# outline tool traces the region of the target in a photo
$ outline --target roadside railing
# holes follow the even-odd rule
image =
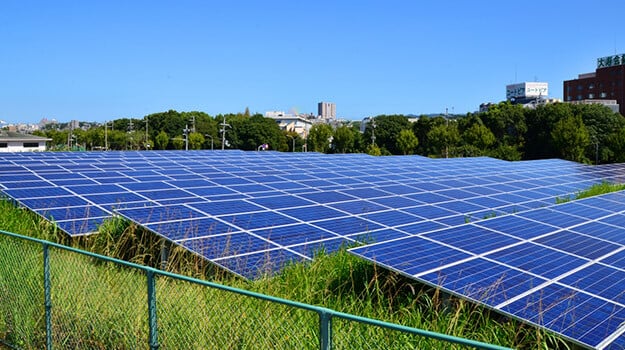
[[[18,349],[60,349],[71,348],[108,349],[262,349],[397,349],[454,348],[504,349],[503,347],[343,313],[320,307],[296,302],[187,277],[0,230],[0,346]]]

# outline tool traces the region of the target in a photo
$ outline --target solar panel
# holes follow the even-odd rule
[[[621,192],[601,196],[442,229],[413,236],[350,249],[352,253],[386,267],[520,319],[554,331],[583,346],[601,349],[622,344],[625,337],[625,296],[623,284],[625,277],[625,230],[621,224],[625,222],[625,197]]]
[[[623,194],[612,194],[554,207],[556,197],[565,197],[603,180],[625,180],[623,165],[587,166],[560,160],[509,162],[484,157],[467,159],[432,159],[419,156],[375,157],[364,155],[326,155],[311,153],[176,151],[152,151],[148,152],[109,152],[1,154],[0,191],[55,223],[70,235],[91,234],[111,215],[120,215],[235,273],[248,278],[274,273],[290,262],[311,260],[320,251],[330,252],[358,243],[367,245],[354,249],[354,253],[459,295],[475,300],[515,317],[552,329],[583,345],[602,348],[625,343],[622,337],[625,329],[617,325],[624,304],[614,289],[625,268]],[[588,312],[583,305],[571,304],[571,309],[584,314],[559,313],[565,302],[592,305]],[[548,308],[544,317],[531,312],[540,305]],[[584,326],[585,319],[597,322],[597,327]]]

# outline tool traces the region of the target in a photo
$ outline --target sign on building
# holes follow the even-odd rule
[[[516,99],[524,99],[529,98],[544,97],[548,96],[548,83],[544,82],[526,82],[522,83],[512,84],[506,86],[506,96],[507,100]]]
[[[625,64],[625,54],[618,54],[620,55],[615,55],[603,57],[597,59],[597,68],[602,68],[616,66]]]

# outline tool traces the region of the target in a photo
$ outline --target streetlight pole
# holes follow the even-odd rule
[[[205,138],[206,137],[210,138],[211,142],[211,150],[213,150],[213,145],[214,145],[213,141],[213,137],[211,135],[205,134]]]
[[[292,135],[288,135],[288,133],[286,136],[292,139],[292,152],[295,152],[295,139]]]

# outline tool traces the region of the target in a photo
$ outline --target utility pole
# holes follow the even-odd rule
[[[374,117],[371,117],[372,137],[371,135],[372,146],[373,145],[375,145],[375,139],[376,141],[375,132],[375,127],[376,129],[375,121]]]
[[[223,118],[223,122],[220,124],[222,127],[220,130],[222,134],[222,150],[226,149],[225,148],[225,141],[226,127],[230,127],[230,125],[226,123],[226,117],[224,114]]]
[[[185,138],[185,150],[188,151],[189,139],[189,132],[188,125],[186,125],[184,131],[183,129],[183,133]]]
[[[108,125],[108,121],[105,121],[105,151],[108,151],[108,137],[107,133]]]
[[[448,151],[449,133],[449,125],[448,112],[448,108],[446,107],[445,117],[446,123],[446,128],[447,138],[445,148],[445,158],[448,158]]]
[[[148,116],[145,117],[146,129],[146,149],[149,149],[150,147],[149,142],[149,138],[148,127],[149,121]]]

